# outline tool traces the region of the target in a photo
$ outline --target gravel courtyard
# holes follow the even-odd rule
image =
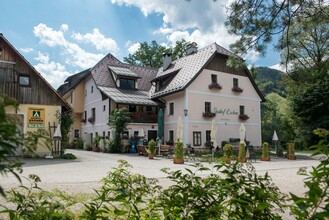
[[[27,176],[30,174],[35,174],[39,176],[42,181],[39,185],[43,188],[49,190],[56,189],[60,189],[70,193],[91,193],[96,188],[100,187],[100,181],[112,168],[117,166],[119,159],[125,160],[133,166],[132,172],[143,174],[144,176],[158,179],[160,184],[165,187],[171,185],[170,181],[166,179],[166,174],[160,171],[161,168],[169,168],[173,170],[183,169],[190,166],[188,161],[183,165],[173,164],[172,160],[164,158],[157,158],[150,160],[146,157],[133,154],[109,154],[78,150],[67,150],[68,153],[72,153],[77,156],[78,160],[46,159],[23,159],[24,164],[22,176]],[[317,165],[319,161],[306,156],[297,155],[297,161],[289,160],[282,158],[271,158],[271,162],[265,162],[258,160],[252,163],[258,174],[262,175],[268,172],[277,186],[285,193],[291,192],[301,196],[305,190],[303,182],[304,176],[297,175],[298,168],[305,167],[309,170],[313,166]],[[18,181],[12,176],[0,176],[1,185],[7,190],[11,187],[18,186]],[[204,162],[205,166],[210,165]],[[201,175],[207,175],[206,173]]]

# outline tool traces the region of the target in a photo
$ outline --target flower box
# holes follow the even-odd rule
[[[208,88],[211,89],[218,89],[218,90],[222,89],[222,86],[217,83],[212,83],[208,85]]]
[[[239,119],[244,120],[248,120],[249,118],[249,116],[247,115],[239,115]]]
[[[242,93],[243,91],[244,90],[238,87],[233,87],[232,90],[233,92],[237,92]]]
[[[212,118],[216,116],[216,113],[208,112],[203,112],[202,115],[204,118]]]
[[[95,118],[94,117],[90,117],[89,119],[88,117],[88,122],[93,123],[95,122]]]
[[[81,121],[82,123],[86,123],[86,119],[82,119]]]

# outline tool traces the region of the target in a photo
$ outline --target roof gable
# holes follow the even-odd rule
[[[14,67],[15,71],[14,71],[17,75],[25,74],[30,77],[30,86],[26,87],[21,87],[17,81],[12,85],[11,90],[16,91],[16,92],[8,94],[8,91],[2,91],[6,94],[18,100],[19,103],[28,104],[54,105],[64,106],[68,109],[71,109],[70,105],[66,102],[38,71],[34,68],[4,36],[0,32],[0,43],[4,48],[0,59],[4,63],[11,63]],[[6,83],[7,82],[1,82]]]
[[[158,72],[155,81],[162,80],[166,76],[177,72],[175,76],[167,86],[152,94],[152,98],[157,98],[183,90],[187,88],[205,68],[213,69],[215,65],[218,68],[222,68],[220,71],[241,75],[247,76],[250,80],[253,86],[262,100],[265,101],[265,99],[256,85],[247,68],[242,70],[231,68],[226,65],[226,62],[222,62],[218,65],[215,59],[221,56],[221,61],[225,61],[230,56],[237,56],[225,48],[224,48],[215,43],[214,43],[190,55],[185,56],[177,60],[173,61],[169,68],[164,71],[162,67],[158,69]]]

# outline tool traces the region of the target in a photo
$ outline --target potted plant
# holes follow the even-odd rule
[[[292,160],[296,160],[295,152],[294,147],[294,143],[288,143],[287,146],[287,152],[288,150],[287,155],[287,159]]]
[[[269,151],[269,147],[267,142],[264,142],[262,146],[262,153],[261,160],[264,161],[270,161]]]
[[[175,143],[174,154],[173,160],[174,164],[183,164],[184,162],[184,147],[183,142],[179,141],[178,141]]]
[[[148,143],[148,148],[146,148],[146,151],[148,155],[149,159],[154,159],[154,158],[156,151],[156,143],[152,138]]]
[[[233,146],[230,144],[225,144],[223,148],[225,159],[226,163],[229,164],[231,163],[231,157],[233,150]]]
[[[245,145],[244,143],[240,143],[239,146],[238,161],[244,163],[247,161],[246,154]]]
[[[100,136],[97,135],[94,139],[94,146],[92,147],[92,151],[96,152],[100,152],[100,146],[99,148],[100,138],[101,140]]]

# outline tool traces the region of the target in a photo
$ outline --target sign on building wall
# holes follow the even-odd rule
[[[45,109],[43,108],[29,108],[28,111],[28,127],[33,128],[44,128],[45,120]]]

